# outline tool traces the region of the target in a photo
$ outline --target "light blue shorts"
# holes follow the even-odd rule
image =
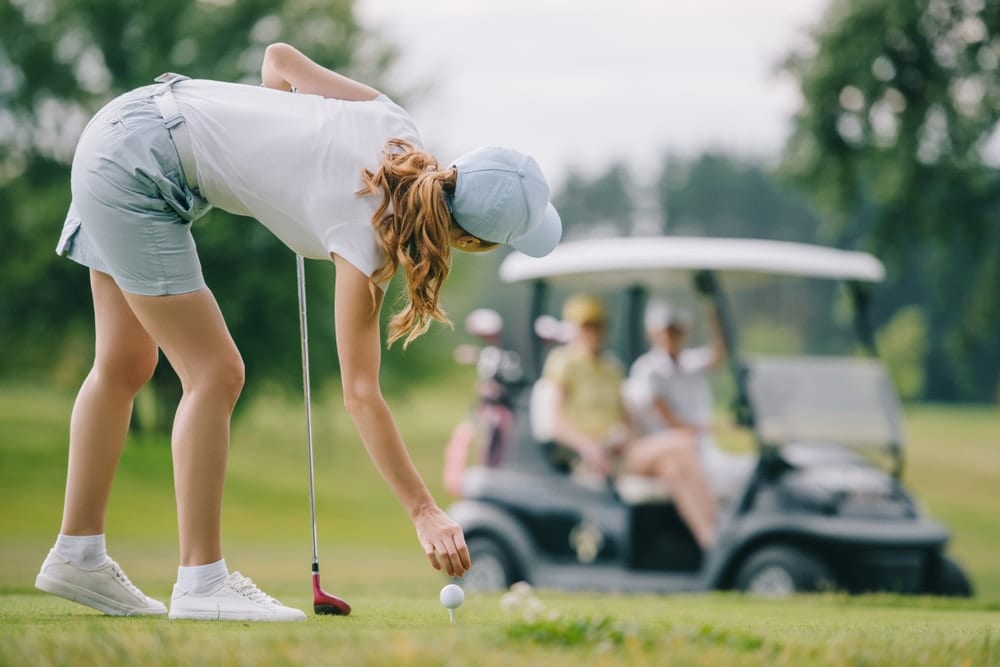
[[[88,124],[77,146],[72,164],[71,181],[72,200],[56,252],[93,269],[109,274],[123,291],[148,296],[179,294],[204,288],[205,284],[191,229],[191,223],[211,207],[185,180],[178,153],[152,95],[162,89],[161,84],[147,86],[122,95],[105,106]]]

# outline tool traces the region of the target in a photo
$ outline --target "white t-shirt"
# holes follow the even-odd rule
[[[644,432],[651,433],[668,427],[652,406],[655,399],[662,399],[681,420],[699,427],[708,427],[712,421],[713,401],[708,375],[713,359],[713,349],[709,346],[684,349],[675,361],[667,352],[659,348],[655,348],[637,358],[631,369],[626,390],[629,402],[637,414]]]
[[[382,197],[354,195],[362,186],[361,169],[377,169],[386,139],[399,138],[421,147],[417,130],[405,111],[385,96],[363,102],[328,99],[317,95],[293,94],[254,86],[204,80],[184,80],[172,86],[176,101],[190,134],[199,190],[209,203],[228,212],[256,218],[292,250],[308,258],[325,259],[335,252],[370,277],[383,261],[371,219]]]

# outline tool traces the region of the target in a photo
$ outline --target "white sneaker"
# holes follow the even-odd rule
[[[122,616],[147,615],[161,615],[168,612],[164,604],[147,596],[130,581],[116,562],[110,559],[104,566],[93,570],[83,569],[68,561],[52,549],[43,563],[34,583],[38,589],[93,608],[109,615]]]
[[[303,611],[285,606],[278,601],[262,592],[250,579],[234,571],[227,578],[216,590],[201,595],[182,591],[175,584],[168,618],[175,619],[226,620],[261,621],[304,621],[307,617]]]

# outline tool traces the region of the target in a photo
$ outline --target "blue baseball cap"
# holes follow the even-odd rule
[[[554,249],[561,239],[562,227],[558,213],[549,201],[549,187],[537,162],[529,156],[509,148],[486,146],[472,151],[456,159],[451,166],[457,169],[457,183],[449,204],[452,215],[462,229],[482,240],[509,245],[529,256],[538,257],[546,255]]]

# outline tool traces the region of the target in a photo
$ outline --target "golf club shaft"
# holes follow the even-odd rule
[[[304,260],[301,255],[296,254],[296,260],[301,348],[307,443],[308,459],[309,492],[312,533],[313,563],[315,572],[318,568],[318,548],[315,492],[313,442],[311,411],[311,395],[309,365],[306,298]]]

